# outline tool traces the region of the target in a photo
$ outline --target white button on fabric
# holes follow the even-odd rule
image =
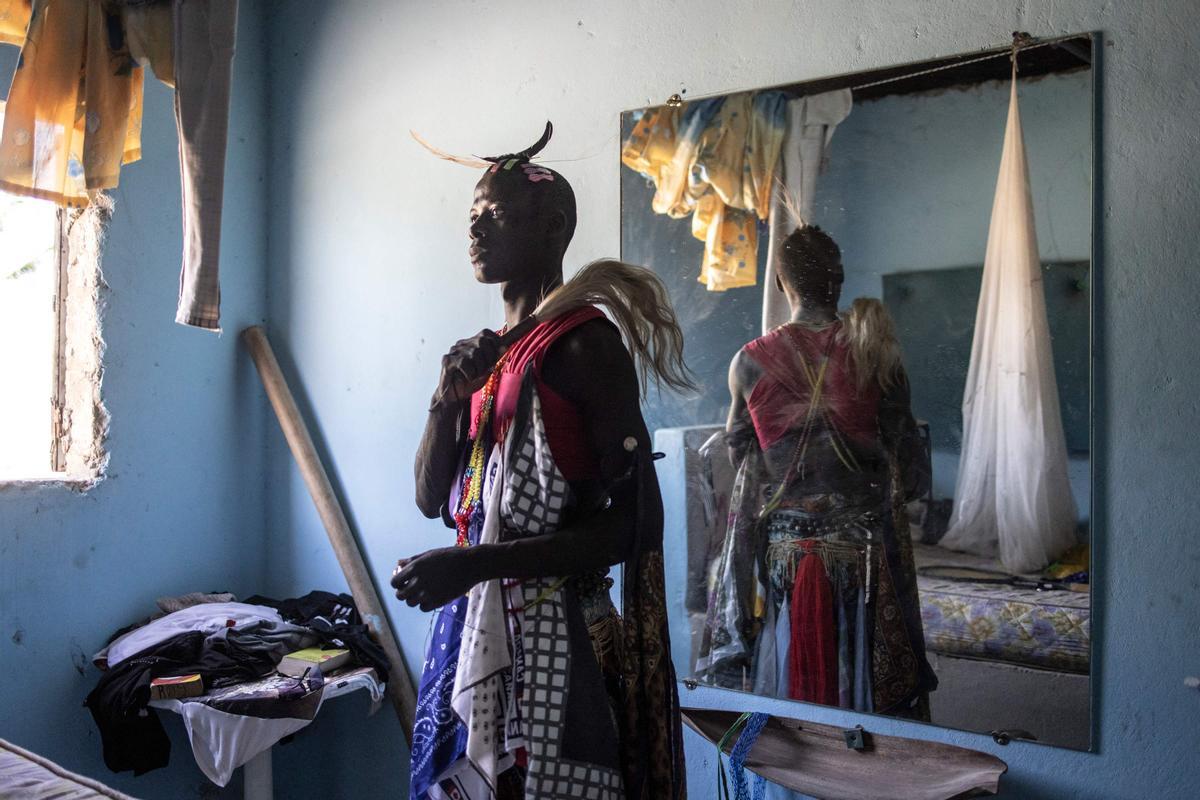
[[[629,436],[624,439],[623,444],[624,449],[628,452],[632,452],[636,449],[637,445],[637,441],[635,437]]]

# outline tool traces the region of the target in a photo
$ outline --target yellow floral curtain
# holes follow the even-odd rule
[[[0,0],[0,41],[19,44],[22,51],[8,96],[0,139],[0,190],[47,200],[66,206],[85,206],[96,192],[117,186],[121,165],[140,159],[144,66],[149,66],[160,80],[175,89],[175,115],[179,146],[183,226],[183,259],[176,322],[211,330],[220,330],[219,250],[225,158],[238,2],[231,0]]]
[[[20,46],[24,41],[31,13],[31,0],[0,0],[0,43]]]
[[[767,219],[786,128],[786,96],[779,92],[759,92],[697,101],[676,107],[664,106],[647,110],[637,122],[622,149],[622,162],[654,182],[656,193],[652,203],[653,211],[678,218],[692,214],[692,235],[705,243],[699,279],[712,292],[756,284],[758,221]]]
[[[0,145],[0,190],[45,199],[66,206],[86,206],[90,192],[116,187],[121,165],[140,159],[143,71],[131,54],[121,10],[110,10],[104,0],[0,0],[0,40],[23,46],[7,101]]]

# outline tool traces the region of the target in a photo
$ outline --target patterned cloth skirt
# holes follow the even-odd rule
[[[755,659],[755,689],[780,696],[866,711],[874,711],[871,663],[875,624],[875,600],[882,554],[878,513],[859,508],[819,514],[793,509],[776,510],[765,520],[767,593],[763,627]]]

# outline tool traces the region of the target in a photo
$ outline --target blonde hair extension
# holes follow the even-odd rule
[[[843,327],[838,336],[848,343],[854,360],[856,384],[861,392],[873,381],[877,382],[881,390],[886,391],[896,384],[901,368],[901,353],[892,318],[881,301],[874,298],[856,298],[843,316]]]
[[[664,285],[650,270],[611,259],[599,259],[586,265],[569,280],[549,293],[534,311],[534,316],[543,320],[555,317],[573,308],[588,304],[603,306],[611,313],[636,361],[643,393],[647,390],[651,372],[660,386],[664,384],[674,389],[695,391],[697,387],[683,357],[684,338]]]

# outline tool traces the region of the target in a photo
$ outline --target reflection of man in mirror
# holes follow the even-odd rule
[[[549,124],[540,142],[524,151],[490,159],[470,206],[469,251],[476,281],[499,286],[507,324],[456,343],[446,356],[416,460],[417,503],[423,512],[457,530],[457,544],[401,560],[392,577],[398,598],[427,611],[436,609],[419,688],[412,754],[412,797],[488,800],[544,795],[611,798],[678,798],[685,794],[677,694],[669,654],[662,572],[662,506],[640,405],[638,371],[617,327],[587,301],[546,319],[538,302],[563,285],[563,257],[577,222],[574,192],[561,174],[529,161],[551,137]],[[638,360],[661,379],[685,382],[681,343],[669,354],[647,344],[669,328],[682,341],[662,288],[646,271],[628,267],[620,308],[612,308]],[[609,566],[624,562],[623,617],[610,600]],[[537,323],[513,343],[501,337],[507,330],[527,328],[535,307]]]
[[[730,454],[739,470],[726,552],[708,616],[708,629],[696,671],[711,681],[805,701],[906,716],[927,717],[927,693],[936,684],[925,657],[911,549],[902,504],[922,480],[913,452],[920,444],[910,408],[909,390],[889,315],[877,299],[857,299],[844,315],[837,311],[844,273],[838,244],[817,226],[796,228],[783,244],[775,280],[791,305],[791,321],[744,346],[732,361],[728,378],[732,400],[726,431]]]

